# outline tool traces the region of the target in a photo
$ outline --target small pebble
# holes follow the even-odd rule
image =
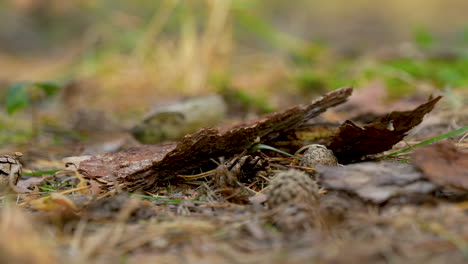
[[[313,168],[319,165],[337,166],[338,163],[337,159],[331,150],[327,149],[324,145],[314,144],[309,146],[299,161],[300,166]]]

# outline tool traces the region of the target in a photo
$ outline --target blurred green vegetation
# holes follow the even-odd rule
[[[25,144],[30,141],[32,137],[32,133],[30,125],[26,120],[22,121],[23,120],[13,120],[13,119],[0,116],[0,144]]]
[[[343,9],[355,9],[367,5],[379,12],[376,6],[365,1],[356,1],[354,5],[339,8],[334,4],[318,1],[315,5],[304,1],[299,1],[293,5],[278,1],[271,2],[239,0],[226,1],[222,4],[207,0],[189,1],[163,0],[158,2],[143,0],[136,2],[125,0],[103,1],[75,1],[71,3],[60,3],[60,1],[24,1],[29,4],[16,4],[14,0],[0,3],[0,14],[6,15],[1,20],[8,21],[12,20],[20,22],[16,25],[5,23],[0,29],[0,38],[7,40],[13,34],[15,41],[2,41],[2,49],[18,54],[43,54],[45,50],[61,51],[72,43],[81,43],[86,46],[74,66],[67,69],[55,78],[69,79],[90,76],[108,75],[120,70],[115,60],[116,55],[126,57],[135,55],[146,60],[159,54],[158,50],[163,48],[161,42],[172,46],[178,54],[185,44],[200,45],[194,48],[200,51],[207,42],[205,38],[218,38],[208,34],[225,33],[233,40],[230,57],[251,49],[268,53],[284,58],[293,73],[292,80],[302,91],[322,92],[324,88],[332,89],[345,85],[383,76],[390,89],[405,91],[410,85],[399,77],[390,76],[389,72],[402,74],[416,81],[421,80],[431,81],[439,87],[450,86],[456,88],[466,86],[468,26],[456,29],[450,28],[450,47],[445,41],[449,33],[444,35],[444,39],[437,39],[425,25],[415,25],[411,33],[413,46],[420,51],[430,53],[433,49],[454,51],[454,47],[458,48],[456,58],[448,60],[427,58],[399,57],[382,61],[376,60],[370,69],[357,72],[354,68],[362,68],[361,61],[342,53],[335,54],[326,67],[328,71],[323,71],[324,53],[330,53],[336,45],[330,40],[323,40],[323,35],[305,36],[290,31],[285,20],[296,15],[301,18],[308,12],[315,14],[330,12],[343,13]],[[363,40],[381,37],[390,32],[382,32],[382,36],[364,35],[360,36]],[[330,24],[330,31],[346,28],[346,25]],[[230,71],[231,64],[223,64],[221,71]],[[210,75],[217,73],[214,69],[209,69],[204,74]],[[216,22],[221,23],[217,32],[214,28]],[[318,27],[310,25],[311,32],[316,31]],[[370,11],[368,16],[375,19]],[[215,18],[224,14],[225,18]],[[349,35],[350,39],[357,36]],[[150,63],[150,67],[156,66]]]
[[[171,0],[151,1],[107,0],[95,1],[91,0],[67,1],[52,0],[23,1],[9,0],[0,2],[0,66],[3,70],[0,74],[0,102],[5,102],[7,86],[21,81],[38,82],[50,81],[62,83],[84,80],[94,85],[81,89],[87,107],[103,108],[119,117],[135,118],[124,113],[141,114],[153,103],[175,94],[184,96],[217,91],[225,94],[245,107],[258,113],[272,112],[280,106],[298,102],[282,102],[292,94],[305,101],[326,91],[349,85],[360,87],[377,80],[385,84],[390,100],[411,94],[428,85],[435,91],[456,91],[468,88],[468,26],[462,11],[468,4],[458,0],[448,3],[442,0],[429,3],[419,0],[409,3],[378,3],[368,0],[354,0],[346,4],[335,1],[313,1],[299,0],[295,2],[248,0],[197,0],[191,1]],[[0,143],[11,140],[11,136],[2,136]],[[440,13],[443,6],[446,14]]]

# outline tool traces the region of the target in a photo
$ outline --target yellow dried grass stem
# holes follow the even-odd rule
[[[186,179],[196,179],[203,178],[215,173],[216,169],[214,169],[212,170],[198,174],[194,175],[177,175],[177,177],[180,177]]]

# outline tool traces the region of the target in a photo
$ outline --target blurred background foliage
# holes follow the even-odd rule
[[[468,83],[468,23],[466,16],[467,0],[392,1],[353,0],[345,2],[336,0],[297,1],[221,0],[141,0],[137,1],[123,0],[2,0],[0,6],[0,102],[5,103],[8,86],[21,81],[35,82],[52,81],[63,85],[60,100],[68,112],[85,107],[105,110],[124,120],[139,116],[151,106],[171,99],[209,93],[215,91],[228,96],[259,113],[269,112],[294,103],[303,103],[320,93],[347,85],[354,85],[358,88],[376,85],[384,86],[389,100],[404,96],[437,91],[466,90]]]

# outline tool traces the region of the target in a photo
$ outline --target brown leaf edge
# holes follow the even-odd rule
[[[375,154],[391,149],[393,145],[401,141],[406,136],[408,131],[422,122],[424,116],[431,111],[432,111],[435,105],[442,97],[439,96],[409,111],[394,111],[382,117],[363,127],[361,127],[348,120],[341,125],[336,135],[332,137],[327,147],[333,151],[340,163],[346,164],[361,160],[365,156]]]
[[[443,186],[455,188],[461,190],[468,191],[468,152],[457,149],[455,145],[448,141],[441,141],[432,145],[416,148],[415,152],[411,156],[413,161],[420,169],[429,180],[436,184]]]

